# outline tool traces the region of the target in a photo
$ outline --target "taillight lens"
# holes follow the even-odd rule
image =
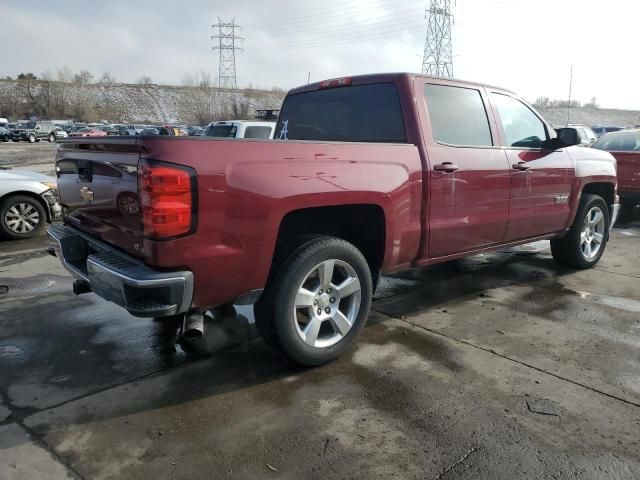
[[[139,193],[143,227],[145,237],[158,240],[172,238],[189,234],[195,232],[196,192],[195,171],[191,168],[159,162],[147,162],[139,166],[138,171]]]

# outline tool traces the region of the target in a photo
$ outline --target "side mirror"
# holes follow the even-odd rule
[[[551,140],[551,147],[555,149],[563,148],[580,144],[581,143],[581,139],[577,129],[569,127],[555,129],[558,137]]]

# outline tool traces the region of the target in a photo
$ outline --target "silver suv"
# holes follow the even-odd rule
[[[56,134],[55,133],[56,127],[52,122],[46,121],[40,121],[36,122],[29,122],[17,125],[11,132],[11,137],[14,142],[21,141],[27,141],[30,143],[34,143],[44,139],[48,140],[50,142],[55,142],[56,138]]]

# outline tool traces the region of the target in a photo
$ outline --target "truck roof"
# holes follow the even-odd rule
[[[408,78],[428,78],[440,81],[449,82],[453,84],[465,84],[471,86],[480,86],[495,89],[514,94],[514,93],[505,88],[482,83],[456,79],[448,79],[440,77],[436,77],[417,73],[403,72],[393,72],[389,73],[376,73],[353,76],[337,77],[340,78],[350,78],[353,85],[372,83],[393,82]],[[291,89],[288,94],[295,94],[318,90],[321,84],[328,80],[323,80]]]

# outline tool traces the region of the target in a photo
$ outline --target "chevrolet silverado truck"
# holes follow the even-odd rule
[[[92,292],[125,308],[133,315],[183,321],[182,336],[195,339],[202,333],[204,313],[236,305],[254,305],[256,324],[266,342],[299,364],[316,365],[328,362],[347,349],[367,321],[373,293],[381,275],[548,238],[556,262],[581,269],[593,267],[602,256],[618,209],[615,159],[605,151],[574,147],[580,141],[574,128],[554,130],[531,106],[510,91],[485,85],[403,73],[359,76],[325,81],[290,90],[283,104],[273,140],[178,137],[101,138],[64,140],[59,144],[56,163],[65,223],[49,228],[50,249],[75,278],[74,293]],[[117,192],[130,192],[127,209],[114,201]]]

